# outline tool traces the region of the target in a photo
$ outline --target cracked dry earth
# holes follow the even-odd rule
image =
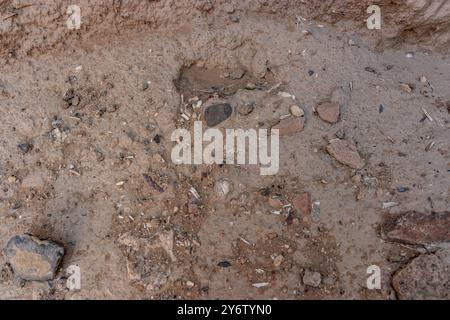
[[[311,21],[297,29],[294,21],[246,17],[224,28],[222,22],[183,24],[174,32],[161,30],[81,43],[79,47],[28,56],[2,64],[0,78],[0,244],[3,249],[13,235],[28,233],[42,239],[51,239],[64,245],[65,252],[54,278],[48,282],[24,281],[15,274],[5,252],[0,255],[0,297],[6,299],[177,299],[297,299],[336,298],[340,299],[449,298],[449,258],[448,250],[450,171],[449,147],[450,95],[450,57],[414,48],[376,51],[362,40]],[[174,165],[171,160],[171,132],[177,128],[192,130],[194,119],[203,119],[202,112],[209,99],[221,99],[231,104],[234,113],[217,128],[285,128],[293,118],[303,124],[280,137],[280,169],[277,175],[261,176],[257,165]],[[81,267],[81,290],[67,290],[65,270],[71,265]],[[381,268],[381,290],[366,289],[367,268],[374,264]],[[318,115],[318,105],[330,102],[336,109]]]

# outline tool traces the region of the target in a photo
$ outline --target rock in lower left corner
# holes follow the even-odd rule
[[[49,240],[42,240],[30,235],[16,235],[9,240],[5,249],[6,255],[16,275],[25,280],[44,281],[53,279],[59,264],[64,254],[64,247],[56,242]]]

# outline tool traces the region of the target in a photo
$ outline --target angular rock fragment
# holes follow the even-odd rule
[[[253,112],[254,108],[254,105],[250,103],[249,104],[239,105],[238,109],[238,113],[242,116],[246,116]]]
[[[428,214],[416,212],[408,212],[386,222],[383,227],[383,231],[389,240],[404,243],[421,245],[434,244],[446,242],[450,242],[450,212]]]
[[[413,300],[446,299],[450,299],[450,250],[441,250],[434,254],[423,254],[415,258],[408,264],[394,274],[392,281],[393,288],[395,289],[398,298],[404,300]]]
[[[276,256],[273,261],[273,263],[276,268],[280,267],[280,266],[282,263],[284,257],[282,256],[284,255],[279,254],[281,255]]]
[[[154,237],[137,237],[129,233],[124,234],[117,240],[126,258],[126,263],[129,279],[133,282],[140,285],[146,289],[152,291],[159,290],[168,284],[172,269],[172,263],[177,260],[173,252],[174,240],[174,232],[172,230],[168,231],[158,232]]]
[[[300,107],[296,105],[292,105],[291,107],[290,105],[290,111],[291,115],[295,116],[296,117],[300,117],[304,116],[304,112]]]
[[[226,197],[232,190],[232,182],[227,179],[221,179],[215,184],[215,188],[216,192],[219,197]]]
[[[33,148],[32,144],[28,143],[22,143],[17,146],[21,153],[25,154],[32,150]]]
[[[338,103],[334,102],[327,102],[321,104],[317,106],[316,110],[320,118],[325,121],[329,123],[334,123],[338,122],[340,114],[340,108]]]
[[[206,122],[206,123],[209,127],[213,127],[219,124],[227,119],[231,116],[232,112],[232,107],[227,103],[222,103],[220,104],[214,104],[207,107],[204,113],[204,118]]]
[[[361,169],[365,166],[365,162],[360,156],[354,145],[353,145],[348,142],[344,140],[338,139],[331,140],[326,148],[327,152],[339,162],[350,167],[354,169]]]
[[[228,261],[224,260],[225,261],[221,261],[217,264],[219,267],[226,268],[231,267],[232,264]]]
[[[286,136],[291,135],[295,133],[302,132],[304,129],[304,122],[303,118],[293,117],[289,117],[281,120],[278,124],[271,128],[274,129],[278,129],[279,131],[279,135],[282,136]]]
[[[17,235],[10,239],[5,249],[6,255],[16,275],[25,280],[45,281],[53,279],[64,252],[64,247],[50,240],[39,240],[38,238],[28,235]]]
[[[303,192],[295,197],[292,201],[293,207],[299,214],[301,217],[302,222],[308,225],[311,223],[311,212],[312,208],[311,197],[310,193],[306,192]]]
[[[316,287],[316,288],[320,286],[322,279],[321,274],[318,272],[313,271],[309,270],[306,270],[302,280],[304,284],[312,287]]]
[[[410,85],[405,83],[401,83],[403,84],[400,84],[400,88],[403,92],[410,93],[412,92],[412,89]]]

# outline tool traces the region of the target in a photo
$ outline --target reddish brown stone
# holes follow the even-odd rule
[[[311,195],[307,191],[296,196],[292,201],[294,210],[299,213],[302,222],[308,225],[311,223],[311,207],[312,209],[311,200]]]
[[[317,106],[316,110],[320,118],[325,121],[329,123],[335,123],[339,120],[340,112],[340,108],[338,103],[332,102],[327,102],[321,104]]]
[[[389,240],[394,241],[412,244],[420,244],[422,245],[435,243],[450,242],[450,212],[427,214],[416,212],[409,212],[399,216],[395,220],[387,221],[382,228],[386,236]]]
[[[293,117],[289,117],[281,120],[278,124],[271,128],[274,129],[278,129],[279,131],[279,135],[281,136],[285,136],[304,131],[304,122],[303,118]]]
[[[339,162],[352,168],[357,169],[361,169],[364,167],[365,163],[354,146],[347,141],[338,139],[335,139],[330,141],[326,149],[328,153],[332,156]]]

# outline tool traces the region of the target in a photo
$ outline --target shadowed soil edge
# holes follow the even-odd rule
[[[0,297],[4,299],[312,299],[448,299],[450,294],[449,131],[450,112],[449,3],[445,1],[379,1],[383,19],[381,31],[366,29],[368,1],[186,1],[79,1],[82,17],[80,30],[69,30],[66,25],[68,1],[23,5],[16,1],[0,1],[0,248]],[[279,170],[276,175],[260,175],[260,165],[224,164],[180,165],[172,162],[172,132],[181,127],[192,134],[197,121],[218,129],[280,129]],[[76,270],[80,270],[81,288],[67,288],[67,270]]]

